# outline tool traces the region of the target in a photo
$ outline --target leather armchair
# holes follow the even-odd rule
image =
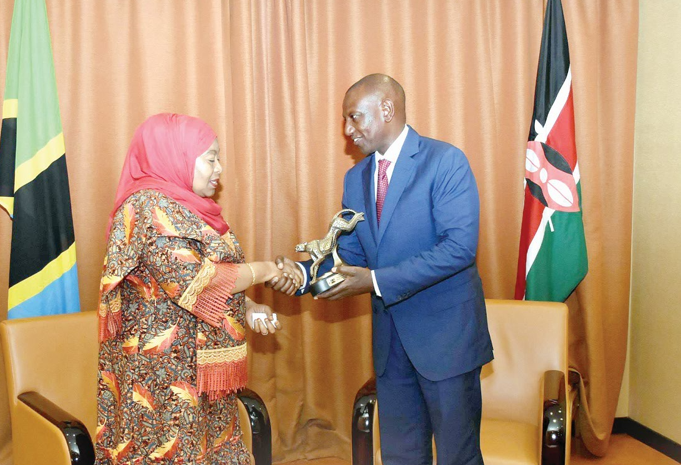
[[[575,393],[568,384],[568,310],[565,304],[559,303],[506,300],[486,300],[490,334],[494,347],[495,360],[483,367],[481,374],[482,402],[481,447],[485,465],[568,465],[570,460],[572,406]],[[352,452],[354,465],[381,465],[380,443],[375,381],[371,378],[358,392],[355,399],[352,421]]]
[[[92,439],[96,433],[97,417],[96,407],[98,350],[96,311],[4,321],[0,325],[11,418],[14,465],[43,465],[94,464],[94,454]],[[247,389],[240,393],[239,412],[246,445],[252,453],[252,462],[258,465],[271,465],[271,424],[265,405],[258,395]]]

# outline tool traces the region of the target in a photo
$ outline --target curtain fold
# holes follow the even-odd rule
[[[192,114],[209,122],[219,135],[224,172],[218,199],[249,260],[271,259],[277,254],[306,259],[292,251],[297,242],[323,237],[333,214],[341,208],[343,173],[362,157],[343,135],[341,105],[345,89],[367,73],[384,72],[396,78],[406,89],[408,122],[421,134],[451,142],[466,152],[476,176],[481,198],[481,229],[478,261],[487,298],[513,298],[522,209],[525,148],[530,122],[544,7],[542,0],[344,0],[208,0],[200,2],[47,0],[69,170],[78,253],[81,300],[84,309],[94,311],[104,250],[106,223],[128,144],[137,125],[154,112],[171,111]],[[630,266],[633,142],[638,16],[638,0],[577,0],[564,3],[573,72],[577,148],[582,176],[584,213],[590,272],[570,300],[571,364],[584,375],[586,388],[579,423],[587,448],[599,455],[605,453],[617,402],[626,352]],[[370,305],[367,296],[334,303],[275,295],[262,287],[249,292],[252,298],[272,305],[285,327],[274,338],[250,335],[250,386],[263,396],[272,415],[275,461],[328,456],[350,457],[350,419],[354,393],[372,373]],[[0,215],[0,319],[6,318],[10,223],[6,215]],[[3,85],[13,2],[0,3],[0,89]]]

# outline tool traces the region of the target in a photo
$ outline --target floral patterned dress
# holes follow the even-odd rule
[[[229,295],[237,276],[236,264],[244,261],[243,254],[233,233],[229,231],[222,237],[188,209],[167,196],[152,190],[143,190],[130,196],[114,215],[100,289],[99,328],[100,344],[98,398],[98,426],[96,436],[97,463],[101,465],[156,464],[250,464],[250,455],[242,441],[235,392],[246,383],[246,349],[244,324],[245,298],[243,293]]]

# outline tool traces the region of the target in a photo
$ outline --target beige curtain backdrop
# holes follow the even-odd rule
[[[408,121],[420,134],[452,142],[466,152],[478,181],[481,198],[481,232],[478,259],[487,298],[513,298],[523,194],[524,156],[531,115],[543,16],[543,0],[253,0],[170,2],[161,0],[88,2],[73,0],[47,0],[67,153],[77,244],[82,310],[94,310],[105,243],[104,231],[127,147],[136,126],[153,113],[167,111],[186,113],[204,118],[218,131],[225,171],[218,199],[250,260],[270,259],[281,252],[292,256],[295,243],[323,236],[332,215],[340,208],[343,173],[362,157],[342,134],[341,102],[346,88],[365,74],[382,71],[395,77],[406,89]],[[572,0],[564,2],[573,69],[577,135],[590,272],[571,300],[571,363],[584,375],[587,389],[580,413],[581,432],[591,452],[605,454],[617,402],[626,351],[630,263],[633,140],[638,14],[638,0]],[[275,460],[329,456],[350,457],[350,419],[354,393],[372,373],[369,299],[365,296],[335,303],[280,296],[260,287],[250,296],[274,306],[286,328],[274,337],[250,336],[250,385],[265,398],[272,416]],[[0,319],[5,319],[11,223],[5,214],[0,215]],[[0,87],[4,88],[4,76],[13,2],[0,2]],[[8,437],[5,399],[0,409],[0,439]]]

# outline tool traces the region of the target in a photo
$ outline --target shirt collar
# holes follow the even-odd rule
[[[390,145],[385,154],[381,154],[380,152],[376,151],[375,153],[377,161],[382,159],[386,159],[390,161],[393,166],[396,162],[399,155],[406,139],[408,132],[408,126],[405,124],[404,128],[400,134],[391,145]]]

